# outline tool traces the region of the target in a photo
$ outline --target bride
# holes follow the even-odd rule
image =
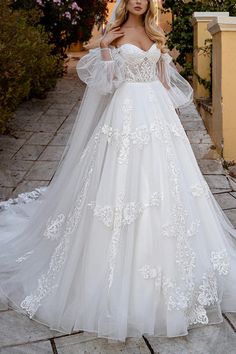
[[[116,5],[112,20],[100,42],[100,47],[92,49],[77,64],[78,75],[87,85],[74,127],[54,178],[47,189],[39,189],[26,198],[3,202],[0,220],[1,231],[0,244],[0,272],[1,306],[10,307],[54,329],[66,333],[82,330],[93,332],[99,336],[123,341],[129,336],[139,336],[143,334],[171,337],[188,335],[188,329],[198,326],[223,322],[222,311],[236,312],[236,231],[215,200],[199,168],[187,137],[175,110],[192,102],[192,87],[178,73],[166,48],[164,35],[156,25],[156,9],[154,0],[119,0]]]

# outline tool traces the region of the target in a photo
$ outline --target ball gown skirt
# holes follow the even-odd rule
[[[222,322],[222,311],[236,311],[236,231],[215,200],[199,168],[190,144],[175,109],[190,100],[191,89],[171,65],[168,54],[161,54],[159,49],[154,45],[146,52],[130,44],[118,48],[110,47],[111,60],[106,61],[100,58],[99,49],[93,49],[81,59],[77,67],[79,76],[87,83],[89,88],[78,116],[80,120],[80,131],[74,132],[54,179],[47,189],[37,190],[1,204],[0,223],[1,228],[0,281],[2,306],[8,306],[54,329],[66,333],[82,330],[92,332],[101,337],[124,341],[126,337],[147,335],[174,337],[188,334],[188,329],[203,325]],[[85,138],[86,124],[91,124],[92,116],[94,121],[89,138]],[[160,79],[162,75],[172,87],[168,90]]]

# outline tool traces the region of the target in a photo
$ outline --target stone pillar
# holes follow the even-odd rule
[[[229,161],[236,160],[236,17],[217,17],[207,27],[213,38],[213,102],[213,114],[214,134],[213,138],[219,150],[220,148],[224,159]]]
[[[203,85],[199,83],[197,75],[206,80],[210,80],[210,58],[208,55],[204,55],[202,51],[198,48],[206,46],[205,41],[211,38],[211,35],[207,29],[208,23],[214,18],[218,16],[226,17],[230,16],[228,12],[194,12],[193,15],[192,20],[194,35],[194,41],[193,72],[194,70],[193,77],[193,81],[194,95],[195,99],[205,98],[209,98],[209,92]]]

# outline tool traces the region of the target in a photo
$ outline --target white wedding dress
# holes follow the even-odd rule
[[[173,67],[169,54],[162,54],[154,43],[147,52],[131,44],[123,44],[118,48],[110,47],[111,60],[102,60],[99,48],[93,49],[79,61],[77,68],[79,77],[88,84],[73,131],[57,172],[48,188],[38,190],[1,204],[0,270],[1,306],[9,306],[54,329],[67,333],[80,330],[95,332],[98,336],[124,341],[126,337],[145,334],[157,336],[182,336],[188,334],[188,329],[196,326],[222,322],[222,311],[236,311],[236,231],[215,200],[199,168],[187,137],[175,109],[192,101],[192,89]],[[170,85],[169,89],[165,87],[161,78]]]

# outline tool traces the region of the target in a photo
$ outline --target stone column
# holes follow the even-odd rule
[[[218,148],[221,149],[224,159],[229,161],[236,160],[236,17],[218,17],[208,24],[208,29],[213,38],[213,109],[213,120],[214,134],[213,138]]]
[[[225,17],[229,16],[229,12],[194,12],[193,14],[192,21],[194,33],[194,44],[193,69],[195,74],[193,74],[193,81],[194,95],[195,99],[208,98],[209,96],[209,92],[203,85],[199,83],[197,75],[198,75],[203,79],[210,80],[210,58],[208,55],[204,55],[203,51],[198,48],[206,46],[205,41],[211,38],[211,35],[207,29],[208,23],[214,18],[218,16]]]

